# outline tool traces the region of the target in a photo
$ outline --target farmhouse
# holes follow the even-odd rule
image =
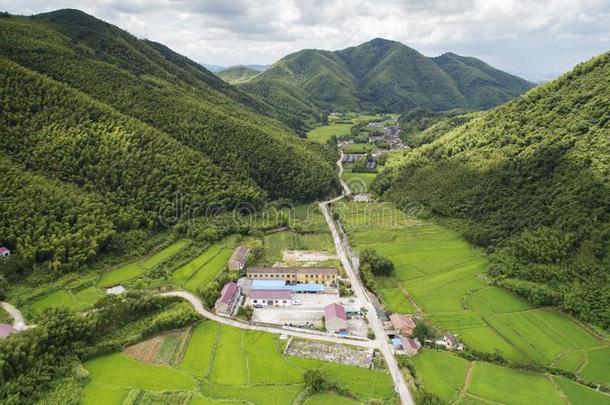
[[[309,268],[305,267],[295,268],[273,267],[249,267],[247,270],[247,277],[253,279],[263,279],[267,280],[280,279],[292,284],[310,283],[319,284],[323,284],[329,286],[336,284],[338,272],[336,268]]]
[[[325,315],[325,321],[327,330],[331,332],[335,333],[346,332],[348,325],[347,318],[344,307],[336,302],[325,307],[324,311]]]
[[[240,289],[238,285],[234,282],[228,282],[223,288],[220,296],[216,302],[214,307],[216,312],[220,314],[227,315],[232,315],[239,302],[240,293]]]
[[[292,305],[292,292],[288,290],[252,290],[249,297],[249,301],[252,306],[288,306]]]
[[[394,313],[390,315],[390,321],[393,327],[399,335],[406,337],[410,337],[411,336],[416,325],[411,316],[407,315],[403,315]]]
[[[0,324],[0,339],[3,339],[16,332],[16,330],[12,325],[6,324]]]
[[[0,257],[4,258],[9,257],[11,253],[9,249],[3,246],[4,247],[0,247]]]
[[[449,350],[462,350],[464,349],[464,345],[450,332],[445,332],[441,340],[436,340],[435,343],[437,346],[441,346],[445,347]]]
[[[228,262],[228,266],[229,270],[236,271],[242,270],[246,263],[248,257],[250,253],[250,249],[245,246],[237,246],[233,252]]]
[[[406,353],[405,354],[410,357],[411,357],[417,354],[421,348],[421,344],[417,339],[407,338],[400,338],[402,350]]]

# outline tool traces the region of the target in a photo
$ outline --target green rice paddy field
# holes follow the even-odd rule
[[[134,391],[141,397],[141,391],[157,397],[168,392],[182,392],[180,398],[190,398],[190,404],[226,403],[243,402],[258,404],[290,404],[303,389],[303,375],[306,370],[314,368],[321,369],[329,378],[347,389],[364,403],[371,399],[392,399],[394,395],[392,381],[385,372],[290,356],[282,355],[284,343],[275,335],[238,329],[204,320],[193,331],[188,346],[181,361],[174,367],[139,362],[122,353],[118,353],[88,361],[84,366],[90,374],[90,382],[86,385],[83,396],[83,404],[122,404],[126,398],[135,396]],[[314,396],[308,400],[310,404],[324,403],[325,396]],[[332,396],[339,403],[357,403],[346,398]]]
[[[413,359],[416,374],[422,381],[426,390],[434,393],[446,402],[459,403],[505,403],[519,405],[541,404],[558,405],[569,403],[574,404],[610,404],[609,396],[567,379],[543,375],[481,362],[470,362],[449,352],[426,349]]]
[[[308,139],[321,143],[325,143],[333,136],[338,136],[349,135],[352,126],[359,122],[373,119],[376,116],[370,115],[353,114],[347,119],[351,122],[347,123],[342,122],[348,120],[339,120],[339,122],[335,122],[331,121],[329,125],[317,127],[309,131],[307,135]]]
[[[470,348],[491,353],[498,351],[507,358],[521,361],[528,360],[564,368],[575,372],[593,382],[610,384],[610,347],[604,337],[598,336],[570,317],[549,308],[534,308],[523,300],[502,289],[489,286],[485,279],[487,259],[453,232],[435,224],[406,216],[389,204],[338,203],[334,209],[340,214],[355,250],[372,248],[393,261],[396,267],[393,277],[378,280],[383,302],[391,312],[412,312],[406,298],[400,296],[406,291],[428,319],[443,329],[452,331]]]

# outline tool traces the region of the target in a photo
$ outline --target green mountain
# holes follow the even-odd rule
[[[246,82],[250,80],[254,77],[258,75],[260,71],[250,68],[246,66],[234,66],[223,70],[217,73],[217,76],[221,78],[224,81],[231,84],[236,84]]]
[[[375,39],[357,46],[338,51],[304,50],[286,56],[256,77],[240,87],[247,92],[260,97],[272,104],[296,113],[292,107],[296,103],[282,100],[287,92],[289,97],[299,97],[314,104],[318,109],[337,110],[352,110],[401,113],[420,106],[433,111],[444,111],[456,108],[483,109],[503,103],[533,87],[532,83],[495,69],[476,59],[447,54],[434,58],[430,58],[398,42],[381,39]],[[274,92],[279,82],[291,87],[290,91]],[[307,97],[303,98],[298,93],[304,93]],[[315,113],[309,116],[316,119]]]
[[[21,258],[63,268],[78,267],[115,243],[121,232],[137,229],[153,229],[160,226],[159,213],[175,205],[178,197],[185,208],[196,207],[198,215],[215,206],[232,207],[243,203],[259,206],[269,199],[284,198],[303,201],[326,195],[337,188],[332,152],[317,144],[300,139],[283,124],[273,118],[275,110],[227,84],[198,64],[157,43],[140,40],[124,31],[77,10],[61,10],[31,17],[3,16],[0,20],[0,99],[3,107],[0,114],[0,162],[10,176],[3,176],[3,194],[10,193],[11,198],[0,198],[1,225],[0,244],[15,248]],[[39,211],[35,217],[27,200],[37,195]]]
[[[373,184],[376,190],[402,207],[421,203],[434,215],[457,220],[458,227],[469,240],[493,253],[490,273],[496,282],[541,305],[556,305],[606,329],[610,328],[610,272],[610,108],[610,52],[578,66],[559,79],[534,89],[514,100],[491,111],[480,113],[466,124],[452,130],[434,142],[395,157],[389,164],[391,168]]]

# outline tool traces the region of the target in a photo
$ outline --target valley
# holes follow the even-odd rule
[[[429,57],[399,42],[378,38],[340,50],[301,49],[267,65],[205,66],[159,43],[137,36],[77,9],[65,9],[27,16],[0,13],[0,169],[0,394],[0,403],[88,405],[321,404],[441,405],[446,404],[610,404],[610,85],[610,52],[599,54],[555,80],[538,86],[475,59],[449,52]]]

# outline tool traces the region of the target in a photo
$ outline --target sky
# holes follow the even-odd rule
[[[15,14],[28,15],[63,8],[77,8],[122,28],[139,37],[159,42],[200,63],[227,66],[238,64],[271,64],[287,54],[306,48],[337,50],[359,44],[378,37],[400,41],[428,56],[434,56],[447,52],[480,58],[495,67],[535,80],[539,77],[553,77],[604,51],[610,50],[610,0],[351,0],[46,0],[0,0],[0,9]]]

